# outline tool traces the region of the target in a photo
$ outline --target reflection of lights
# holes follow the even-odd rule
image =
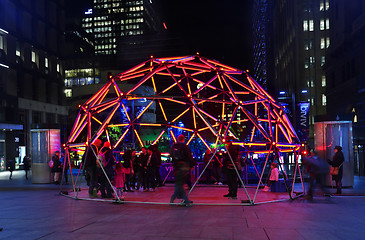
[[[281,95],[285,95],[287,93],[284,91],[280,91],[279,94]]]

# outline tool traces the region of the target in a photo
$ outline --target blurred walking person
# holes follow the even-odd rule
[[[175,188],[174,192],[171,197],[170,202],[172,204],[177,197],[182,197],[184,205],[188,207],[192,206],[190,201],[187,196],[183,187],[185,178],[190,170],[190,165],[193,160],[192,158],[192,154],[188,146],[184,143],[185,139],[184,135],[179,135],[177,139],[177,143],[174,144],[172,148],[171,154],[174,172],[175,180]]]

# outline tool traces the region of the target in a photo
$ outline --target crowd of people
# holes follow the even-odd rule
[[[159,187],[163,185],[159,169],[161,165],[161,153],[158,149],[158,145],[156,144],[147,148],[143,147],[138,157],[135,150],[127,149],[121,157],[114,155],[109,142],[107,141],[103,144],[101,140],[97,139],[92,144],[86,151],[84,156],[85,174],[86,179],[89,186],[89,197],[95,197],[100,190],[101,198],[113,198],[111,183],[117,190],[119,197],[122,197],[124,192],[132,192],[136,190],[140,190],[145,192],[150,191],[155,191],[156,187]]]
[[[154,192],[157,187],[163,186],[163,182],[160,175],[161,159],[161,153],[158,148],[157,144],[142,148],[139,154],[134,150],[126,150],[123,155],[115,155],[108,140],[103,143],[97,138],[87,149],[83,157],[84,172],[89,188],[89,197],[95,198],[99,191],[102,198],[114,198],[113,192],[122,199],[124,192],[142,191],[146,192],[150,191]],[[226,182],[228,186],[228,193],[223,196],[232,199],[237,199],[237,189],[242,180],[237,177],[237,171],[240,175],[245,164],[239,152],[239,146],[232,144],[232,140],[229,136],[226,140],[226,151],[218,152],[214,154],[208,149],[205,153],[203,159],[203,166],[205,170],[205,182],[209,184],[217,184],[222,185],[222,179],[221,172],[225,175]],[[185,139],[183,135],[179,135],[177,143],[172,148],[170,155],[172,160],[173,171],[175,180],[175,191],[171,198],[171,204],[178,197],[184,199],[185,205],[191,205],[184,191],[184,184],[186,184],[188,189],[191,188],[191,171],[196,163],[188,146],[184,143]],[[337,194],[341,194],[341,181],[343,173],[343,166],[344,159],[341,147],[336,146],[335,151],[335,155],[332,160],[325,161],[313,155],[302,160],[310,177],[308,195],[312,198],[315,183],[319,184],[322,189],[324,178],[329,172],[329,164],[339,168],[338,175],[332,175],[332,180],[336,181]],[[269,191],[270,187],[273,183],[278,181],[279,175],[278,165],[272,161],[270,172],[269,179],[263,191]],[[54,174],[54,181],[59,184],[59,177],[61,170],[60,152],[58,150],[53,157],[53,164],[52,171]],[[174,152],[182,148],[180,156]]]

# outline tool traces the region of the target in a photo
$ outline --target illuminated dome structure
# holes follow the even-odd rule
[[[122,149],[123,144],[132,141],[140,147],[146,145],[146,139],[140,134],[152,130],[157,134],[152,144],[156,143],[163,137],[175,142],[179,131],[186,133],[188,146],[195,139],[200,139],[206,148],[217,154],[215,146],[223,145],[227,136],[232,136],[235,144],[240,145],[243,158],[253,162],[252,155],[257,154],[264,155],[265,165],[260,174],[255,167],[259,180],[255,196],[262,180],[266,164],[271,161],[282,163],[284,154],[292,154],[294,166],[290,169],[294,171],[291,179],[294,184],[297,174],[301,177],[298,159],[300,148],[300,141],[284,111],[283,107],[268,94],[247,72],[225,65],[215,60],[211,60],[198,55],[167,58],[151,58],[133,68],[112,77],[108,81],[101,89],[81,106],[66,145],[66,156],[70,164],[70,152],[77,148],[85,148],[97,139],[109,139],[114,149]],[[128,108],[133,102],[144,102],[144,106],[138,111],[132,111]],[[152,120],[148,115],[152,108],[156,118]],[[110,137],[110,133],[120,133],[114,141]],[[140,91],[141,88],[153,89],[153,91]],[[293,192],[293,186],[289,192],[290,199]],[[255,200],[248,196],[251,205]],[[283,166],[284,178],[288,177]]]

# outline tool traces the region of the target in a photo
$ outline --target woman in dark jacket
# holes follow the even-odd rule
[[[112,151],[110,142],[106,141],[103,146],[103,148],[99,152],[104,153],[105,159],[105,163],[104,169],[107,176],[102,172],[100,173],[101,179],[100,178],[101,183],[100,187],[101,197],[104,198],[111,198],[113,197],[112,192],[112,187],[109,182],[107,178],[108,177],[110,181],[112,181],[114,176],[114,171],[113,167],[115,163],[115,159]]]
[[[339,167],[339,170],[337,175],[332,175],[332,180],[335,180],[336,184],[337,190],[336,194],[341,194],[341,182],[343,175],[343,169],[344,157],[341,146],[336,146],[335,149],[335,154],[332,160],[328,160],[329,164],[333,167]]]
[[[54,155],[52,156],[53,166],[51,170],[51,171],[54,175],[54,182],[55,184],[59,184],[60,182],[60,174],[62,170],[62,165],[60,159],[60,151],[56,151]]]

